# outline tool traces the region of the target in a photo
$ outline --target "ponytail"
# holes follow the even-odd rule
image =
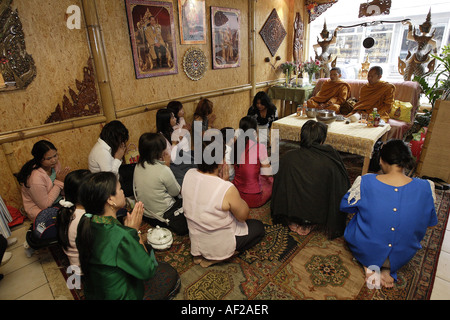
[[[60,201],[61,207],[58,212],[56,224],[57,228],[57,235],[59,244],[66,250],[70,247],[70,243],[68,234],[69,232],[69,226],[73,219],[73,215],[76,209],[76,205],[79,203],[78,196],[78,191],[85,178],[90,174],[90,171],[85,169],[81,169],[70,172],[66,177],[64,181],[64,189],[65,199]]]
[[[88,274],[89,263],[92,252],[93,243],[95,236],[91,228],[91,219],[92,215],[103,215],[105,206],[109,197],[116,194],[116,189],[118,180],[115,174],[111,172],[98,172],[88,176],[81,185],[79,189],[79,199],[81,204],[85,209],[87,213],[81,217],[78,227],[76,242],[79,255],[80,265],[84,275]]]
[[[81,270],[84,275],[87,275],[89,270],[89,262],[92,252],[93,234],[91,231],[91,215],[85,213],[81,218],[77,229],[77,233],[76,244],[79,254],[79,258]]]
[[[33,159],[29,160],[21,169],[17,175],[17,179],[19,184],[23,185],[28,188],[27,181],[33,170],[37,169],[41,167],[41,161],[43,160],[45,153],[49,151],[49,150],[53,150],[57,151],[56,147],[50,142],[46,140],[40,140],[34,144],[31,153],[33,155]]]

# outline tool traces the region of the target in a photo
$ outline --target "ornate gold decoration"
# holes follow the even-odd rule
[[[300,12],[297,12],[295,17],[294,26],[294,32],[293,53],[293,61],[299,63],[301,59],[303,50],[303,46],[304,28],[303,21],[301,17]]]
[[[48,118],[45,123],[57,122],[73,118],[98,114],[100,113],[100,107],[98,103],[94,72],[92,58],[89,58],[87,67],[84,67],[84,78],[82,82],[76,80],[76,86],[79,92],[77,93],[69,87],[69,95],[71,96],[73,103],[71,103],[68,97],[64,94],[62,108],[59,103],[55,110]]]
[[[431,21],[431,8],[427,15],[426,20],[423,24],[419,25],[419,34],[409,21],[409,28],[407,36],[407,40],[417,42],[417,49],[412,54],[409,50],[404,62],[399,56],[398,61],[398,71],[403,77],[405,81],[410,81],[415,76],[419,77],[428,72],[434,71],[436,59],[431,57],[430,53],[436,54],[437,52],[436,40],[433,39],[436,29],[430,34],[432,24]],[[428,70],[429,71],[425,71],[425,64]]]
[[[204,75],[206,71],[207,67],[207,61],[206,56],[203,51],[197,48],[188,49],[183,58],[183,67],[186,74],[191,80],[197,80],[201,79]]]
[[[36,68],[32,56],[26,52],[25,40],[21,22],[18,15],[18,11],[12,11],[11,6],[12,0],[0,0],[0,72],[4,80],[9,86],[2,90],[24,89],[32,82],[36,75]]]
[[[322,66],[321,70],[316,74],[316,78],[328,78],[330,74],[330,69],[329,64],[330,62],[333,68],[336,64],[336,61],[337,57],[335,57],[333,61],[332,55],[328,53],[328,49],[330,45],[336,43],[337,37],[337,33],[338,29],[335,29],[334,33],[333,33],[330,38],[330,34],[327,28],[326,21],[324,21],[323,29],[320,34],[323,40],[321,42],[317,36],[317,44],[313,45],[313,47],[315,54],[315,59],[320,61]],[[321,48],[321,53],[319,56],[316,49]]]
[[[365,17],[381,15],[388,15],[390,14],[391,0],[373,0],[373,1],[361,4],[358,17],[361,18],[361,17]]]
[[[309,24],[317,18],[329,8],[339,0],[316,0],[318,1],[307,0],[305,4],[309,15]]]

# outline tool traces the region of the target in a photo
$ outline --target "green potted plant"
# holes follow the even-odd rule
[[[440,62],[433,72],[426,73],[419,77],[415,76],[413,80],[418,82],[422,88],[425,95],[429,100],[433,108],[435,103],[437,99],[446,100],[450,100],[450,45],[442,47],[442,52],[440,56],[434,55],[430,55],[435,59]],[[426,80],[431,76],[435,76],[434,81],[431,85]]]

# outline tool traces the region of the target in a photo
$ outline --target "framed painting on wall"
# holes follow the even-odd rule
[[[175,36],[173,13],[173,7],[171,2],[166,2],[139,0],[125,0],[134,64],[137,79],[174,74],[178,74],[177,59],[177,54]]]
[[[211,7],[211,27],[212,49],[212,61],[213,69],[219,69],[236,67],[240,67],[240,10],[236,9],[219,7]]]
[[[205,0],[178,0],[179,21],[180,35],[180,40],[181,44],[206,44],[206,23],[205,4]]]

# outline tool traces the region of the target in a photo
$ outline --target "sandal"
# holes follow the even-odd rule
[[[433,181],[435,184],[435,188],[439,190],[449,190],[450,188],[450,184],[441,179],[436,177],[422,176],[422,179],[425,179]]]

